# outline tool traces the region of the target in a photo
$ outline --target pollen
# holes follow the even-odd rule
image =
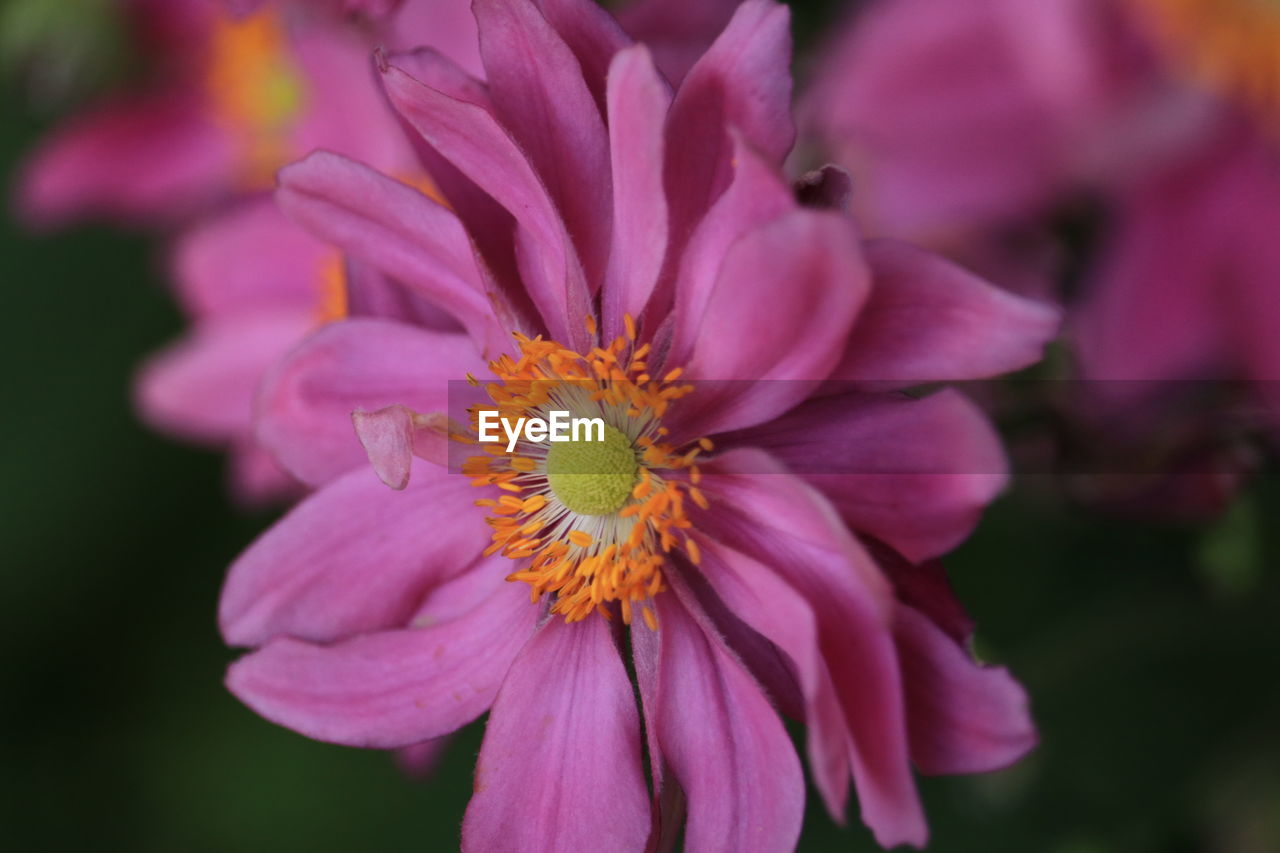
[[[692,483],[699,454],[711,448],[709,443],[677,447],[667,443],[661,421],[671,406],[694,390],[690,384],[676,384],[681,372],[673,369],[657,380],[647,373],[648,343],[636,344],[636,322],[627,316],[624,336],[580,354],[553,341],[514,334],[518,355],[504,355],[488,365],[496,378],[484,386],[493,404],[471,409],[472,431],[477,429],[480,412],[495,410],[504,419],[543,417],[551,411],[567,411],[576,417],[600,418],[605,424],[601,441],[586,437],[544,444],[522,439],[509,451],[502,444],[484,444],[484,454],[469,457],[462,469],[476,487],[496,487],[501,493],[475,502],[488,510],[493,539],[486,554],[500,553],[518,563],[507,580],[529,583],[532,600],[548,599],[551,611],[572,622],[596,613],[610,619],[616,613],[627,624],[636,616],[653,629],[657,623],[649,604],[665,588],[664,568],[678,553],[695,566],[701,557],[690,535],[689,509],[706,508],[706,498]]]
[[[1132,0],[1153,26],[1156,35],[1169,50],[1174,60],[1194,75],[1225,94],[1262,110],[1264,114],[1273,114],[1280,106],[1280,3],[1275,0]]]

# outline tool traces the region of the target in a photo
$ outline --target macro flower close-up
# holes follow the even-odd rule
[[[986,853],[1278,849],[1277,702],[1258,675],[1277,656],[1276,411],[1280,403],[1280,136],[1280,11],[1267,0],[850,0],[817,5],[759,0],[11,0],[0,15],[10,299],[1,336],[13,366],[4,425],[9,648],[4,668],[6,825],[19,849],[613,851],[628,853],[921,849]]]

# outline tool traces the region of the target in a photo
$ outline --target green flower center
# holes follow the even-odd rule
[[[551,443],[546,458],[547,480],[554,494],[565,507],[580,515],[609,515],[619,510],[626,502],[637,482],[639,464],[630,440],[616,428],[606,425],[602,441],[572,441]]]

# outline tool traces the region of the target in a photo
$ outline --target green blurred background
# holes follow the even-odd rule
[[[175,445],[142,429],[130,411],[130,381],[139,360],[182,328],[162,278],[160,254],[152,241],[93,227],[43,238],[26,233],[6,215],[0,230],[4,291],[0,319],[3,416],[0,420],[0,632],[0,738],[0,841],[7,850],[270,851],[387,851],[455,848],[481,734],[477,724],[454,739],[433,778],[410,781],[388,755],[313,743],[263,721],[237,703],[220,685],[231,655],[217,637],[214,615],[221,574],[238,550],[272,519],[230,507],[220,457]],[[935,851],[1102,853],[1106,851],[1280,851],[1280,574],[1277,570],[1280,487],[1272,469],[1256,482],[1226,517],[1208,528],[1142,524],[1093,514],[1063,502],[1048,477],[1024,478],[993,508],[975,537],[947,561],[958,591],[979,623],[978,648],[985,658],[1010,665],[1028,687],[1042,735],[1041,749],[1013,770],[984,777],[923,780]],[[1,101],[0,162],[8,188],[14,166],[40,133],[42,122],[10,88]],[[834,827],[812,797],[801,850],[876,850],[851,807],[851,828]]]

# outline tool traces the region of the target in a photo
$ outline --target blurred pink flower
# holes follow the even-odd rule
[[[952,390],[915,400],[896,392],[912,384],[989,376],[1033,362],[1059,322],[1056,310],[1009,295],[929,254],[894,243],[864,243],[843,212],[801,205],[780,171],[791,144],[788,12],[770,0],[747,0],[673,93],[645,48],[587,0],[476,0],[486,83],[428,49],[385,58],[382,84],[405,120],[416,129],[446,207],[364,165],[321,152],[281,172],[280,206],[315,234],[454,315],[465,333],[434,332],[415,322],[359,317],[323,327],[275,367],[260,396],[257,436],[288,471],[319,489],[264,535],[232,566],[219,609],[226,642],[257,649],[229,669],[229,689],[265,717],[319,740],[389,749],[428,742],[490,712],[463,832],[464,849],[638,849],[678,831],[671,795],[688,796],[687,849],[786,850],[797,841],[805,793],[799,763],[773,704],[808,723],[811,773],[831,814],[842,820],[851,777],[857,785],[863,818],[883,844],[924,843],[927,834],[909,763],[928,773],[977,772],[1012,763],[1036,742],[1022,690],[1005,670],[976,664],[966,649],[969,627],[935,566],[919,565],[958,544],[1007,478],[998,438],[977,409]],[[443,467],[450,380],[492,373],[492,399],[509,409],[535,408],[539,376],[567,393],[589,382],[610,432],[598,480],[553,480],[544,445],[470,458],[461,477]],[[839,194],[838,174],[805,195]]]
[[[309,14],[304,4],[280,2],[239,20],[226,16],[217,0],[121,0],[149,74],[137,89],[121,92],[68,119],[45,139],[26,165],[19,181],[17,203],[21,217],[44,228],[82,217],[108,218],[138,224],[171,226],[229,198],[271,188],[276,169],[318,147],[339,151],[385,168],[398,168],[411,156],[372,78],[370,36],[323,15]],[[378,30],[380,40],[399,45],[398,28],[406,25],[468,63],[476,54],[474,30],[462,0],[413,0]],[[429,28],[418,27],[422,8],[430,6],[434,17]]]
[[[1280,358],[1280,255],[1271,236],[1280,224],[1280,159],[1275,116],[1280,103],[1280,9],[1248,0],[1046,0],[1032,4],[1010,0],[884,0],[848,22],[829,42],[805,104],[814,146],[861,170],[859,214],[872,231],[922,240],[959,258],[981,257],[994,234],[1008,228],[1044,227],[1057,206],[1083,195],[1104,203],[1099,251],[1086,264],[1080,298],[1072,298],[1069,340],[1094,404],[1075,411],[1085,421],[1102,417],[1101,435],[1139,447],[1172,421],[1203,421],[1221,444],[1236,427],[1223,413],[1169,409],[1170,385],[1183,380],[1254,380],[1250,401],[1276,409]],[[1184,507],[1219,508],[1246,471],[1227,448],[1200,448],[1186,472],[1202,485],[1175,500]]]
[[[174,244],[171,267],[179,301],[192,326],[182,339],[150,359],[138,378],[136,394],[142,417],[157,429],[189,441],[228,449],[231,453],[231,486],[239,500],[252,504],[302,496],[303,489],[296,479],[282,472],[253,436],[254,397],[269,369],[310,332],[324,324],[356,314],[408,318],[428,328],[454,329],[452,319],[372,272],[349,269],[340,254],[284,217],[271,197],[245,201],[189,230]]]

